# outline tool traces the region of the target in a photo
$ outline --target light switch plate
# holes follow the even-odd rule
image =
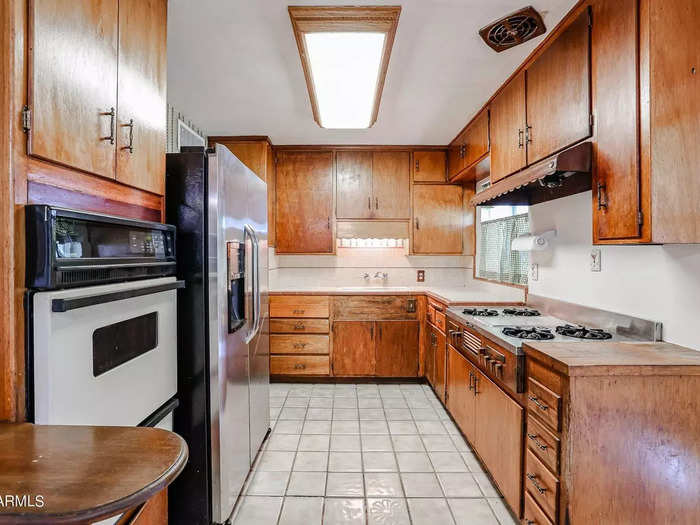
[[[592,272],[601,272],[601,250],[596,248],[591,250],[591,257],[590,264]]]
[[[531,263],[529,267],[529,280],[534,281],[538,281],[539,275],[539,265],[536,263]]]

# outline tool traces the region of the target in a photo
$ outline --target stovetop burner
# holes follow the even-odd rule
[[[492,309],[484,308],[465,308],[463,311],[464,314],[475,316],[488,317],[498,316],[499,315],[497,311]]]
[[[564,336],[582,339],[599,340],[606,340],[612,338],[613,335],[601,329],[590,329],[583,326],[568,325],[557,326],[555,331],[559,334]]]
[[[541,316],[540,312],[534,309],[526,308],[504,308],[502,312],[504,315],[523,316]]]
[[[541,327],[529,327],[510,326],[502,328],[502,332],[504,335],[521,339],[538,340],[550,340],[555,338],[554,334],[552,333],[550,329]]]

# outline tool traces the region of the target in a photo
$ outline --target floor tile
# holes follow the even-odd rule
[[[388,423],[389,429],[392,435],[399,434],[418,434],[418,430],[415,423],[412,421],[389,421]]]
[[[385,414],[383,408],[359,408],[359,416],[360,420],[385,420]]]
[[[402,398],[398,397],[396,398],[387,398],[383,399],[382,404],[385,409],[389,408],[396,409],[404,409],[408,408],[407,402]]]
[[[385,408],[385,413],[387,421],[403,421],[407,420],[412,421],[413,417],[409,409],[405,408]]]
[[[335,408],[334,406],[332,416],[333,420],[357,420],[359,417],[358,409],[354,408]]]
[[[295,420],[304,419],[306,414],[306,408],[290,408],[284,407],[280,413],[279,418],[283,420]]]
[[[330,452],[329,459],[328,470],[332,472],[362,472],[362,457],[360,452]]]
[[[393,450],[392,442],[389,435],[377,434],[364,434],[361,436],[362,450],[366,452],[392,452]]]
[[[457,450],[460,452],[471,452],[471,449],[465,439],[460,435],[450,435],[450,437]]]
[[[468,472],[467,466],[462,459],[462,456],[457,452],[429,452],[430,459],[434,467],[436,472]]]
[[[355,397],[339,397],[334,399],[333,408],[337,409],[346,408],[357,408],[358,402]]]
[[[298,434],[290,434],[272,433],[268,439],[267,442],[266,450],[273,451],[296,451],[299,443],[300,435]]]
[[[306,497],[285,497],[279,521],[279,525],[321,525],[322,521],[323,503],[323,497],[310,498]]]
[[[360,430],[362,434],[388,434],[389,430],[386,421],[372,420],[364,420],[360,422]]]
[[[424,452],[425,450],[423,443],[419,435],[392,435],[391,437],[394,449],[397,452]]]
[[[288,471],[292,470],[292,465],[294,461],[295,452],[277,451],[265,451],[262,456],[257,466],[257,470],[268,471]]]
[[[382,408],[382,400],[378,397],[374,397],[366,398],[358,397],[358,405],[360,409],[365,408]]]
[[[402,498],[404,494],[400,478],[398,473],[366,472],[364,476],[367,497],[397,497]]]
[[[441,422],[436,420],[437,421],[416,421],[416,426],[420,434],[433,435],[438,435],[447,434],[447,431]]]
[[[325,491],[327,472],[304,472],[298,471],[291,473],[287,493],[288,496],[325,496]]]
[[[332,409],[328,408],[308,408],[306,416],[307,421],[310,420],[332,420]]]
[[[359,472],[355,473],[343,472],[329,472],[327,478],[326,497],[364,497],[364,488],[363,475]]]
[[[364,452],[362,453],[364,468],[366,472],[396,472],[398,469],[395,458],[393,453],[389,452]]]
[[[428,399],[422,398],[408,398],[407,403],[408,407],[412,410],[417,410],[421,409],[424,410],[429,410],[433,415],[437,416],[430,403]]]
[[[399,466],[400,472],[433,472],[433,467],[427,454],[423,452],[397,452],[396,455]]]
[[[356,525],[365,524],[365,511],[363,499],[327,498],[325,500],[324,516],[323,521],[324,525]]]
[[[500,525],[486,499],[482,498],[477,499],[449,499],[448,502],[456,519],[457,525]]]
[[[472,474],[467,473],[439,472],[438,477],[447,498],[479,498],[484,497]]]
[[[328,453],[324,452],[298,452],[294,461],[293,470],[296,471],[326,471],[328,466]]]
[[[233,522],[236,525],[275,525],[277,522],[283,498],[279,497],[249,496],[245,496],[241,501],[235,515]]]
[[[360,441],[360,435],[356,434],[355,435],[349,434],[332,434],[330,442],[330,450],[333,452],[358,452],[361,450]]]
[[[310,396],[312,391],[312,385],[291,384],[289,388],[288,395],[293,396]]]
[[[500,498],[489,498],[488,502],[500,525],[517,525],[518,521],[515,519],[506,506],[505,502]]]
[[[469,470],[473,473],[482,473],[483,469],[476,457],[472,452],[462,452],[461,454],[463,459]]]
[[[456,426],[452,421],[442,421],[442,423],[450,435],[461,435],[459,430]]]
[[[304,422],[302,434],[329,434],[331,430],[331,421],[314,421],[308,420]]]
[[[373,498],[369,498],[367,502],[368,521],[370,525],[410,525],[410,521],[405,500],[403,499],[395,499],[383,498],[379,499]]]
[[[298,446],[298,451],[315,451],[326,452],[329,450],[330,436],[329,434],[306,434],[301,436]]]
[[[300,420],[281,420],[276,423],[274,430],[274,434],[299,434],[301,433],[304,422]]]
[[[253,478],[245,491],[247,495],[266,496],[284,496],[290,472],[285,471],[257,471],[253,473]]]
[[[401,480],[403,483],[403,488],[406,493],[406,498],[443,498],[442,489],[438,480],[434,473],[430,472],[401,472]]]
[[[333,404],[333,400],[332,397],[311,397],[309,403],[309,408],[332,408]]]
[[[501,496],[494,487],[488,477],[485,473],[474,473],[473,475],[479,486],[486,497],[491,498],[498,498]]]
[[[331,433],[336,434],[359,434],[360,432],[359,420],[352,420],[344,421],[334,420],[332,423]]]
[[[274,420],[277,419],[281,411],[281,408],[277,407],[270,407],[269,411],[270,419],[270,420]]]
[[[453,525],[454,521],[447,503],[446,499],[428,498],[418,499],[412,498],[407,500],[410,513],[413,525]]]
[[[430,452],[458,452],[453,442],[448,435],[423,435],[422,439],[426,449]]]

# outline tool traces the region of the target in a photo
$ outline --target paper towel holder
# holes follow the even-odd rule
[[[557,237],[557,231],[554,229],[537,234],[533,234],[529,233],[521,235],[511,241],[511,250],[516,251],[543,251],[549,249],[550,240]]]

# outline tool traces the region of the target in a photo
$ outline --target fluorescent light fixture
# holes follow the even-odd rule
[[[370,127],[374,105],[385,37],[385,33],[371,32],[320,32],[304,34],[312,81],[322,128],[359,129]]]

